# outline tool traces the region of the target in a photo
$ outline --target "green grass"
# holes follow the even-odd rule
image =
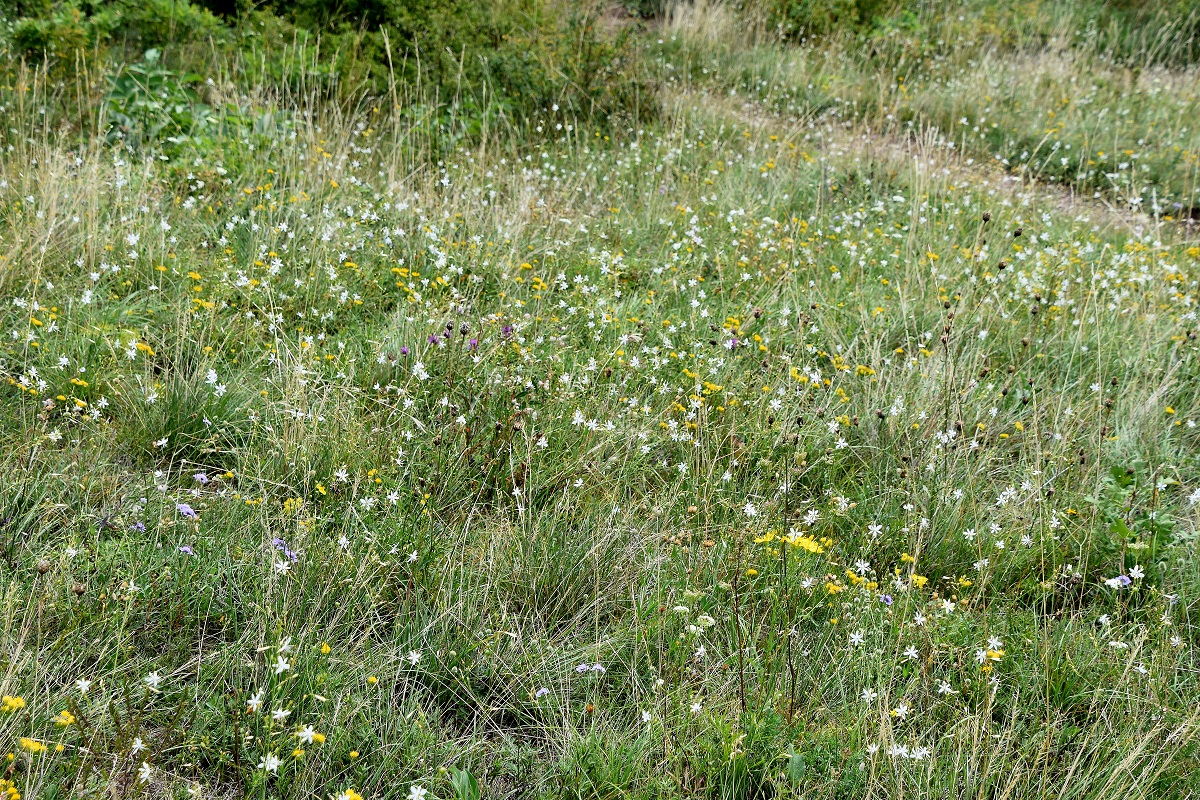
[[[1200,366],[1195,232],[1162,204],[1188,190],[1178,163],[1154,174],[1162,208],[1118,206],[1127,189],[994,160],[1037,125],[1021,110],[1060,102],[1044,70],[1108,81],[1087,48],[957,46],[899,89],[881,55],[848,54],[843,39],[800,45],[748,40],[746,19],[701,6],[634,34],[655,114],[599,121],[549,106],[517,123],[479,127],[414,114],[416,87],[350,102],[265,82],[257,66],[230,64],[194,86],[211,122],[169,121],[192,136],[106,138],[102,81],[73,91],[12,61],[0,90],[0,371],[0,569],[3,573],[0,744],[11,755],[3,778],[21,797],[115,796],[410,797],[573,797],[1189,797],[1197,791],[1196,533],[1200,510]],[[1195,68],[1156,66],[1164,90],[1122,100],[1114,88],[1078,90],[1108,114],[1073,111],[1079,143],[1146,137],[1154,154],[1188,138]],[[942,128],[1000,74],[1012,85],[994,132],[975,140]],[[895,102],[911,115],[883,125]]]

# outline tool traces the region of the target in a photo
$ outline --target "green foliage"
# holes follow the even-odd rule
[[[78,3],[71,2],[47,10],[46,15],[25,17],[18,20],[13,30],[13,44],[28,59],[39,60],[44,57],[60,62],[66,67],[73,67],[77,53],[87,56],[89,51],[105,45],[113,33],[121,24],[120,14],[111,9],[95,14],[86,14]]]
[[[14,26],[13,41],[20,53],[33,61],[48,57],[63,70],[72,70],[79,55],[92,60],[96,54],[104,55],[108,46],[114,44],[134,48],[180,42],[202,41],[212,37],[221,38],[225,35],[219,21],[212,13],[185,0],[67,0],[21,16]]]
[[[109,142],[123,141],[136,148],[146,144],[157,144],[164,140],[177,144],[216,125],[217,119],[208,106],[203,103],[196,89],[202,82],[202,77],[194,74],[180,75],[162,65],[160,51],[152,49],[145,52],[142,60],[128,65],[112,78],[105,99],[105,111],[109,126],[107,136]]]

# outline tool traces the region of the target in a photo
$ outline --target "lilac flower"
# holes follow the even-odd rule
[[[176,504],[176,510],[183,516],[193,519],[197,519],[198,517],[197,513],[186,503]]]
[[[186,555],[194,555],[194,549],[189,545],[183,545],[178,548],[180,552]]]
[[[549,694],[550,690],[546,687],[543,686],[535,692],[535,698],[539,699]]]
[[[193,478],[194,480],[202,484],[206,484],[210,481],[208,477],[204,472],[194,473]]]
[[[144,533],[146,529],[144,523],[140,521],[135,521],[130,527],[130,529],[135,531]]]
[[[589,664],[584,663],[580,664],[576,667],[576,672],[581,674],[587,672],[590,668]]]
[[[473,351],[477,349],[478,345],[478,340],[475,338],[470,338],[468,345],[468,349]]]
[[[298,562],[298,554],[290,549],[288,547],[284,539],[278,538],[273,539],[273,543],[276,548],[285,554],[288,559],[293,562]]]
[[[503,336],[507,338],[511,336],[513,332],[513,327],[507,324],[503,327],[502,332]]]
[[[427,341],[431,344],[435,344],[438,342],[438,338],[436,334],[429,334]]]
[[[893,599],[890,595],[882,595],[881,600],[884,604],[889,606],[893,604]]]
[[[403,345],[400,349],[400,354],[403,356],[407,356],[410,352],[408,347]]]

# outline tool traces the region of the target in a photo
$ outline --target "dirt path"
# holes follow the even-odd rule
[[[1179,237],[1188,241],[1200,234],[1200,228],[1193,219],[1181,224],[1157,219],[1143,212],[1120,208],[1103,199],[1081,196],[1068,187],[1037,180],[1008,170],[994,160],[982,160],[965,155],[931,127],[907,136],[875,130],[861,122],[828,115],[807,120],[786,117],[774,113],[753,102],[702,92],[678,94],[672,101],[694,105],[701,102],[710,110],[736,119],[764,138],[771,134],[800,146],[807,145],[829,158],[861,158],[889,166],[897,171],[914,170],[926,179],[989,187],[1013,201],[1028,204],[1051,205],[1078,221],[1108,228],[1120,228],[1139,238],[1153,229],[1157,240]]]

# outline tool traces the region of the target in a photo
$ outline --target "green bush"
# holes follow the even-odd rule
[[[419,87],[423,97],[439,104],[438,118],[454,121],[468,133],[480,129],[484,113],[504,115],[511,123],[557,107],[560,114],[586,120],[646,119],[655,113],[655,99],[639,52],[640,43],[630,28],[613,34],[600,28],[596,14],[541,6],[519,0],[485,6],[456,0],[423,0],[387,3],[363,0],[334,15],[325,4],[313,2],[252,15],[242,33],[261,42],[271,81],[311,86],[314,79],[336,77],[343,87],[360,87],[365,83],[376,94],[389,92],[393,79],[401,86]],[[294,42],[308,42],[308,52],[315,54],[319,34],[321,62],[281,55]]]
[[[200,41],[223,32],[223,25],[212,13],[185,0],[119,0],[115,2],[83,2],[71,1],[27,10],[35,12],[22,15],[14,26],[13,40],[18,52],[30,60],[50,59],[69,69],[73,67],[76,53],[85,52],[101,55],[108,45],[118,40],[139,52],[146,47],[172,42]]]

